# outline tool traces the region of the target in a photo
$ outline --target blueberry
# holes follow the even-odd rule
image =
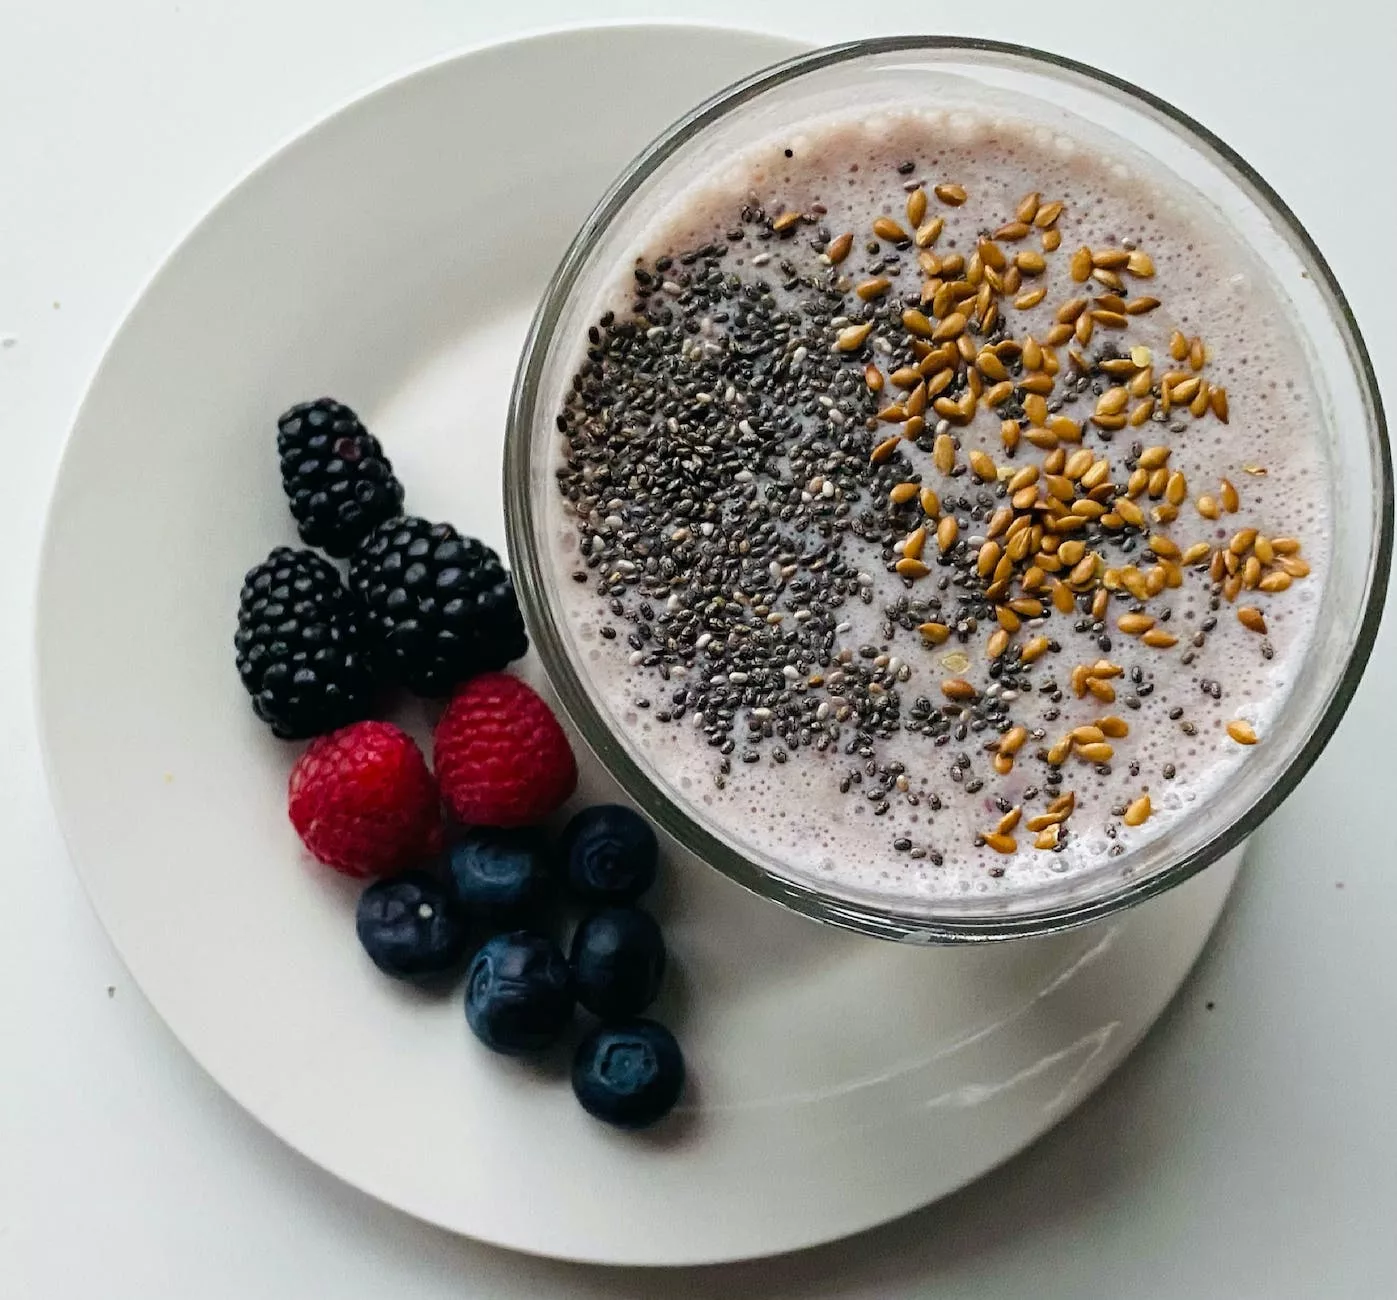
[[[476,829],[449,850],[448,865],[458,899],[471,912],[497,921],[523,921],[538,911],[547,900],[554,882],[548,866],[548,845],[542,833],[532,827],[512,830]]]
[[[653,1124],[671,1110],[683,1089],[685,1073],[683,1057],[675,1038],[664,1026],[647,1019],[635,1019],[619,1025],[599,1025],[578,1047],[572,1070],[573,1089],[581,1105],[594,1117],[623,1128],[638,1129]]]
[[[356,911],[356,929],[361,943],[377,967],[392,977],[414,982],[429,982],[459,966],[466,951],[466,929],[448,890],[424,872],[411,872],[368,885],[359,900]]]
[[[655,833],[648,823],[630,808],[619,805],[597,805],[582,810],[571,819],[563,832],[562,846],[570,888],[581,898],[594,901],[623,903],[633,901],[648,889],[655,879],[658,849]]]
[[[654,999],[660,986],[666,959],[666,950],[660,927],[648,913],[636,907],[605,908],[585,918],[575,932],[570,951],[578,1002],[603,1019],[614,1020],[640,1015]]]
[[[466,1017],[473,1032],[488,1048],[508,1054],[520,1054],[545,1048],[560,1036],[573,1015],[574,995],[569,967],[559,947],[550,939],[524,930],[494,936],[477,952],[468,972],[465,1000]]]

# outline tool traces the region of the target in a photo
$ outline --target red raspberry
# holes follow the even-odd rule
[[[536,823],[559,807],[574,792],[578,769],[566,735],[545,702],[523,681],[501,672],[478,675],[459,688],[439,720],[434,735],[434,764],[443,797],[449,808],[464,825],[515,827]]]
[[[415,741],[398,727],[382,722],[364,720],[312,741],[290,774],[288,808],[291,821],[309,852],[321,862],[353,877],[395,874],[440,851],[442,843],[441,806],[436,784]]]

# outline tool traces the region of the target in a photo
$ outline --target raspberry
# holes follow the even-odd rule
[[[464,825],[512,827],[534,824],[558,808],[573,792],[577,779],[576,761],[564,732],[545,702],[526,683],[505,673],[488,673],[475,677],[457,690],[437,725],[434,736],[434,763],[444,802]]]
[[[416,743],[393,724],[366,720],[314,740],[290,773],[288,809],[291,822],[308,850],[319,861],[352,877],[397,874],[439,851],[442,844],[440,801],[436,784]]]

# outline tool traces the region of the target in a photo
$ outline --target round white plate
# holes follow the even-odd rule
[[[291,401],[328,392],[354,405],[386,442],[416,510],[501,543],[500,466],[503,417],[517,349],[543,282],[594,198],[646,139],[711,90],[793,50],[779,38],[692,27],[616,27],[564,32],[462,55],[392,83],[316,126],[243,181],[170,257],[117,334],[77,418],[51,512],[37,621],[42,729],[59,816],[96,908],[142,989],[194,1056],[247,1109],[310,1159],[401,1210],[457,1231],[531,1252],[596,1261],[671,1265],[757,1256],[830,1240],[910,1210],[994,1166],[1065,1114],[1118,1063],[1172,995],[1207,935],[1233,876],[1226,864],[1111,924],[1048,941],[953,951],[899,947],[822,928],[748,895],[705,867],[672,854],[659,907],[675,958],[661,1013],[680,1032],[693,1081],[680,1115],[653,1136],[624,1136],[593,1123],[574,1102],[559,1062],[532,1069],[490,1055],[468,1036],[458,998],[427,1000],[378,977],[353,939],[353,888],[303,859],[284,813],[284,780],[297,748],[275,742],[254,719],[234,673],[231,640],[240,575],[274,544],[294,540],[275,470],[273,419]],[[606,777],[584,763],[584,798],[609,793]]]

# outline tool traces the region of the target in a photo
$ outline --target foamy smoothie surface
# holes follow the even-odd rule
[[[1003,116],[908,111],[867,121],[815,121],[698,177],[597,302],[557,424],[555,568],[581,672],[614,724],[689,813],[739,850],[819,888],[904,901],[1007,894],[1087,871],[1130,872],[1131,851],[1228,792],[1231,775],[1280,724],[1291,680],[1314,635],[1333,504],[1316,395],[1299,335],[1266,271],[1205,201],[1125,147]]]

